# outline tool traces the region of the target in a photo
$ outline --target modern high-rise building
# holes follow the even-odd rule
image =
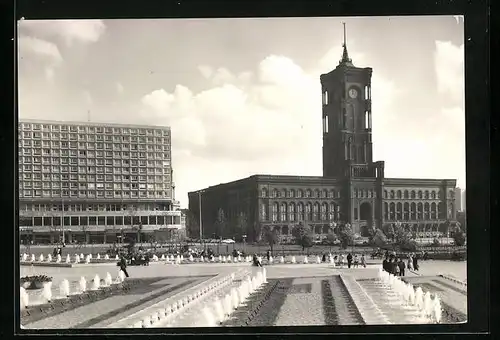
[[[462,200],[462,192],[461,188],[457,187],[456,189],[455,187],[455,198],[456,210],[459,211],[463,211]]]
[[[130,239],[146,241],[152,238],[164,238],[168,230],[181,227],[181,212],[173,210],[174,196],[173,170],[171,160],[171,138],[170,127],[106,124],[86,122],[76,122],[21,120],[18,129],[19,179],[19,223],[22,241],[32,241],[37,244],[57,241],[107,243]]]

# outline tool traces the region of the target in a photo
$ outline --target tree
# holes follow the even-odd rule
[[[384,226],[384,233],[387,237],[389,239],[394,242],[395,234],[395,229],[393,224],[387,224],[385,225]]]
[[[223,208],[219,208],[217,215],[217,218],[215,222],[215,227],[216,233],[218,237],[224,237],[226,232],[227,232],[227,222]]]
[[[342,226],[341,225],[339,232],[339,238],[341,242],[341,247],[342,249],[346,249],[349,245],[353,245],[354,239],[354,233],[350,225],[351,224],[346,224]]]
[[[296,243],[301,246],[302,246],[302,251],[313,246],[313,237],[311,228],[301,223],[297,224],[292,230],[292,235],[295,239]]]
[[[381,229],[377,229],[375,232],[375,233],[371,240],[371,244],[377,247],[381,248],[387,245],[387,238],[383,231]]]
[[[198,238],[199,236],[199,218],[190,210],[185,210],[186,218],[186,232],[188,237],[191,238]]]
[[[453,237],[455,245],[457,246],[461,246],[465,245],[465,243],[466,239],[465,234],[462,230],[458,229],[453,233]]]
[[[338,238],[336,234],[331,231],[327,234],[326,238],[328,245],[333,245],[337,242]]]
[[[275,244],[279,243],[279,235],[278,230],[269,226],[264,226],[263,229],[263,235],[266,242],[270,246],[271,252],[273,252],[273,248]]]

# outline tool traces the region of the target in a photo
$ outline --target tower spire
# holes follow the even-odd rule
[[[352,61],[349,57],[347,49],[346,40],[346,25],[344,21],[343,24],[343,30],[344,36],[342,47],[343,45],[343,49],[342,60],[341,58],[340,64],[344,64],[350,66],[354,66],[352,65]]]

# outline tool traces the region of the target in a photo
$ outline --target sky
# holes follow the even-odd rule
[[[320,74],[330,72],[338,65],[342,52],[343,29],[342,22],[346,22],[348,51],[355,67],[373,67],[372,86],[373,161],[385,160],[385,177],[457,179],[457,186],[465,188],[464,41],[464,18],[453,16],[412,17],[201,19],[174,19],[18,21],[18,56],[19,118],[24,119],[40,119],[99,122],[162,125],[172,127],[172,160],[177,197],[183,208],[188,206],[188,192],[258,174],[322,176],[322,122]]]

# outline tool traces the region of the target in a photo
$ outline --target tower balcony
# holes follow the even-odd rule
[[[376,173],[375,172],[375,168],[368,164],[350,164],[350,165],[347,171],[348,171],[348,176],[351,177],[375,177]]]

